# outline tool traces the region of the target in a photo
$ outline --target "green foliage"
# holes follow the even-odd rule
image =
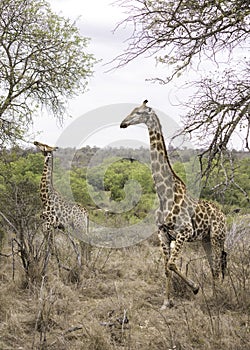
[[[134,194],[133,192],[136,187],[143,197],[145,194],[154,194],[154,184],[152,178],[151,171],[149,167],[137,161],[132,160],[132,161],[124,159],[122,160],[114,158],[108,158],[100,165],[92,168],[88,170],[88,181],[95,191],[105,191],[109,193],[109,200],[118,202],[120,201],[133,199],[132,198]]]
[[[94,206],[94,204],[92,200],[88,191],[88,187],[86,177],[86,168],[81,169],[73,168],[71,172],[70,173],[70,185],[73,195],[74,198],[76,202],[80,203],[85,206]]]
[[[228,161],[223,164],[223,168],[214,168],[212,172],[208,182],[204,186],[202,193],[202,197],[208,199],[215,200],[224,205],[230,210],[230,208],[249,208],[250,188],[250,175],[249,171],[250,163],[250,157],[245,157],[241,159],[234,159],[233,163]]]
[[[39,216],[40,201],[38,189],[43,165],[40,154],[28,154],[27,157],[21,157],[14,151],[10,154],[3,154],[0,163],[0,210],[19,233],[25,231],[23,230],[35,222],[35,218]]]
[[[124,159],[110,156],[99,164],[89,168],[74,165],[71,169],[64,169],[63,164],[67,167],[67,156],[62,163],[60,159],[54,157],[54,186],[62,195],[83,205],[94,215],[101,220],[107,220],[104,212],[94,212],[98,207],[120,214],[113,218],[109,218],[110,222],[117,220],[119,215],[119,220],[132,224],[146,217],[151,210],[156,208],[158,202],[155,191],[150,166],[134,160]],[[16,148],[9,152],[2,153],[0,164],[0,210],[18,229],[31,223],[35,217],[39,217],[41,206],[39,195],[39,185],[43,169],[43,156],[39,153],[33,153]],[[220,168],[214,168],[212,175],[208,182],[203,182],[202,198],[219,202],[227,213],[237,208],[245,209],[249,208],[248,198],[250,194],[250,176],[249,172],[250,158],[242,155],[235,154],[233,163],[225,162],[223,166],[229,176],[225,180],[225,172]],[[188,185],[188,189],[192,191],[197,184],[196,178],[197,174],[194,168],[194,161],[191,154],[189,161],[183,163],[178,160],[173,163],[173,168],[180,178]]]
[[[97,207],[105,207],[111,209],[114,207],[124,213],[124,217],[130,218],[143,217],[152,207],[156,196],[150,167],[146,161],[146,157],[142,154],[142,150],[138,150],[141,158],[145,159],[145,163],[127,159],[116,156],[116,152],[121,151],[115,149],[111,151],[103,150],[98,150],[98,154],[100,158],[98,165],[87,168],[87,166],[82,166],[82,159],[90,160],[93,155],[92,149],[87,148],[77,152],[78,163],[75,159],[73,168],[66,171],[59,164],[67,166],[67,159],[61,157],[63,162],[58,163],[58,159],[55,159],[55,169],[54,180],[56,188],[66,196],[70,196],[72,191],[74,199],[78,202],[90,208]],[[199,163],[192,150],[178,150],[171,161],[174,170],[177,174],[186,184],[190,193],[195,196],[200,196],[205,199],[216,201],[222,205],[226,211],[232,211],[235,207],[248,208],[249,204],[247,196],[250,197],[250,188],[249,171],[250,159],[246,153],[234,153],[233,163],[225,160],[223,168],[215,167],[209,180],[205,180],[201,181],[199,177]],[[136,151],[130,150],[132,155],[136,159]],[[130,209],[129,202],[133,209]],[[143,151],[147,154],[147,149]]]
[[[48,2],[44,0],[1,0],[0,5],[0,29],[1,33],[0,42],[0,118],[1,122],[0,133],[0,141],[5,144],[21,137],[31,122],[35,111],[41,106],[45,106],[60,120],[65,112],[67,99],[85,91],[88,79],[91,75],[94,61],[92,55],[86,53],[87,39],[82,37],[77,27],[67,19],[53,13]]]

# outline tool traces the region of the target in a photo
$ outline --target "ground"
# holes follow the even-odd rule
[[[245,236],[232,243],[232,236],[228,242],[228,270],[224,281],[216,297],[212,293],[211,275],[202,248],[197,243],[187,245],[179,262],[182,271],[199,283],[200,291],[196,296],[177,278],[173,279],[172,291],[174,298],[174,307],[162,311],[160,308],[163,302],[165,277],[161,252],[154,237],[135,246],[122,249],[92,248],[91,259],[83,267],[80,272],[61,267],[74,265],[74,255],[67,239],[57,239],[57,244],[59,260],[63,263],[59,269],[58,259],[51,255],[46,278],[42,280],[39,276],[31,281],[25,274],[19,257],[0,256],[1,271],[0,312],[0,350],[28,350],[32,349],[71,350],[111,350],[120,349],[143,350],[189,350],[193,349],[224,350],[248,350],[250,341],[249,321],[250,299],[249,295],[250,279],[250,240]],[[7,241],[2,252],[7,253],[9,246]]]

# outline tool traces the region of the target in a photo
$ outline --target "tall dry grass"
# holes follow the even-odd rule
[[[195,296],[177,277],[173,278],[172,290],[175,300],[174,307],[163,311],[159,310],[164,297],[164,288],[165,280],[163,268],[163,260],[159,248],[153,244],[151,240],[130,248],[116,250],[112,249],[92,248],[89,264],[85,265],[75,278],[75,258],[67,238],[57,239],[57,254],[51,255],[48,263],[46,275],[40,279],[34,278],[31,283],[26,283],[27,277],[19,256],[15,256],[15,278],[13,282],[13,258],[7,254],[11,247],[5,242],[0,259],[1,268],[0,273],[0,349],[7,350],[12,349],[29,350],[33,349],[70,350],[114,350],[118,349],[141,350],[181,350],[201,349],[248,350],[250,341],[249,321],[250,299],[249,295],[250,285],[250,256],[249,223],[247,218],[240,218],[232,226],[227,239],[228,259],[228,268],[225,280],[215,297],[213,294],[211,274],[202,249],[198,244],[186,246],[179,264],[182,270],[199,283],[201,292]],[[41,270],[37,268],[34,273]]]

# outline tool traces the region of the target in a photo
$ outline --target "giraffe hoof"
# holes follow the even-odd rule
[[[193,293],[196,295],[199,291],[199,287],[197,287],[193,289]]]
[[[174,305],[173,301],[171,299],[169,300],[164,301],[163,305],[161,306],[160,310],[162,310],[162,311],[167,309],[168,308],[172,308]]]

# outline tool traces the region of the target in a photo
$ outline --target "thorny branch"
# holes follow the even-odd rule
[[[234,0],[224,1],[191,1],[187,0],[171,1],[153,1],[145,0],[127,1],[121,0],[114,3],[125,9],[126,13],[130,14],[114,29],[116,30],[126,26],[130,28],[132,32],[127,40],[128,45],[126,50],[111,62],[117,63],[116,67],[121,67],[142,55],[155,55],[158,62],[164,63],[172,67],[172,73],[164,79],[160,79],[162,83],[167,83],[189,66],[191,62],[197,55],[204,54],[211,57],[216,57],[217,53],[224,49],[231,50],[237,45],[244,43],[248,36],[249,32],[248,23],[247,19],[250,13],[250,9],[248,1],[243,0],[239,1]]]
[[[226,157],[230,148],[244,148],[249,151],[250,119],[250,101],[249,60],[244,54],[244,49],[249,48],[249,32],[250,10],[249,1],[243,0],[222,0],[200,1],[180,0],[176,1],[148,0],[121,0],[114,2],[126,10],[127,17],[114,30],[125,28],[130,31],[126,50],[111,62],[118,67],[122,67],[138,57],[155,56],[157,62],[166,66],[167,77],[154,77],[150,79],[166,84],[183,73],[187,69],[192,67],[197,72],[204,61],[211,63],[211,70],[204,69],[192,84],[193,94],[187,103],[182,101],[181,104],[187,108],[182,120],[184,125],[176,137],[181,134],[190,139],[196,140],[200,151],[200,158],[201,172],[204,177],[208,177],[216,166],[220,165],[221,157]],[[235,145],[235,134],[242,139],[242,145]]]

